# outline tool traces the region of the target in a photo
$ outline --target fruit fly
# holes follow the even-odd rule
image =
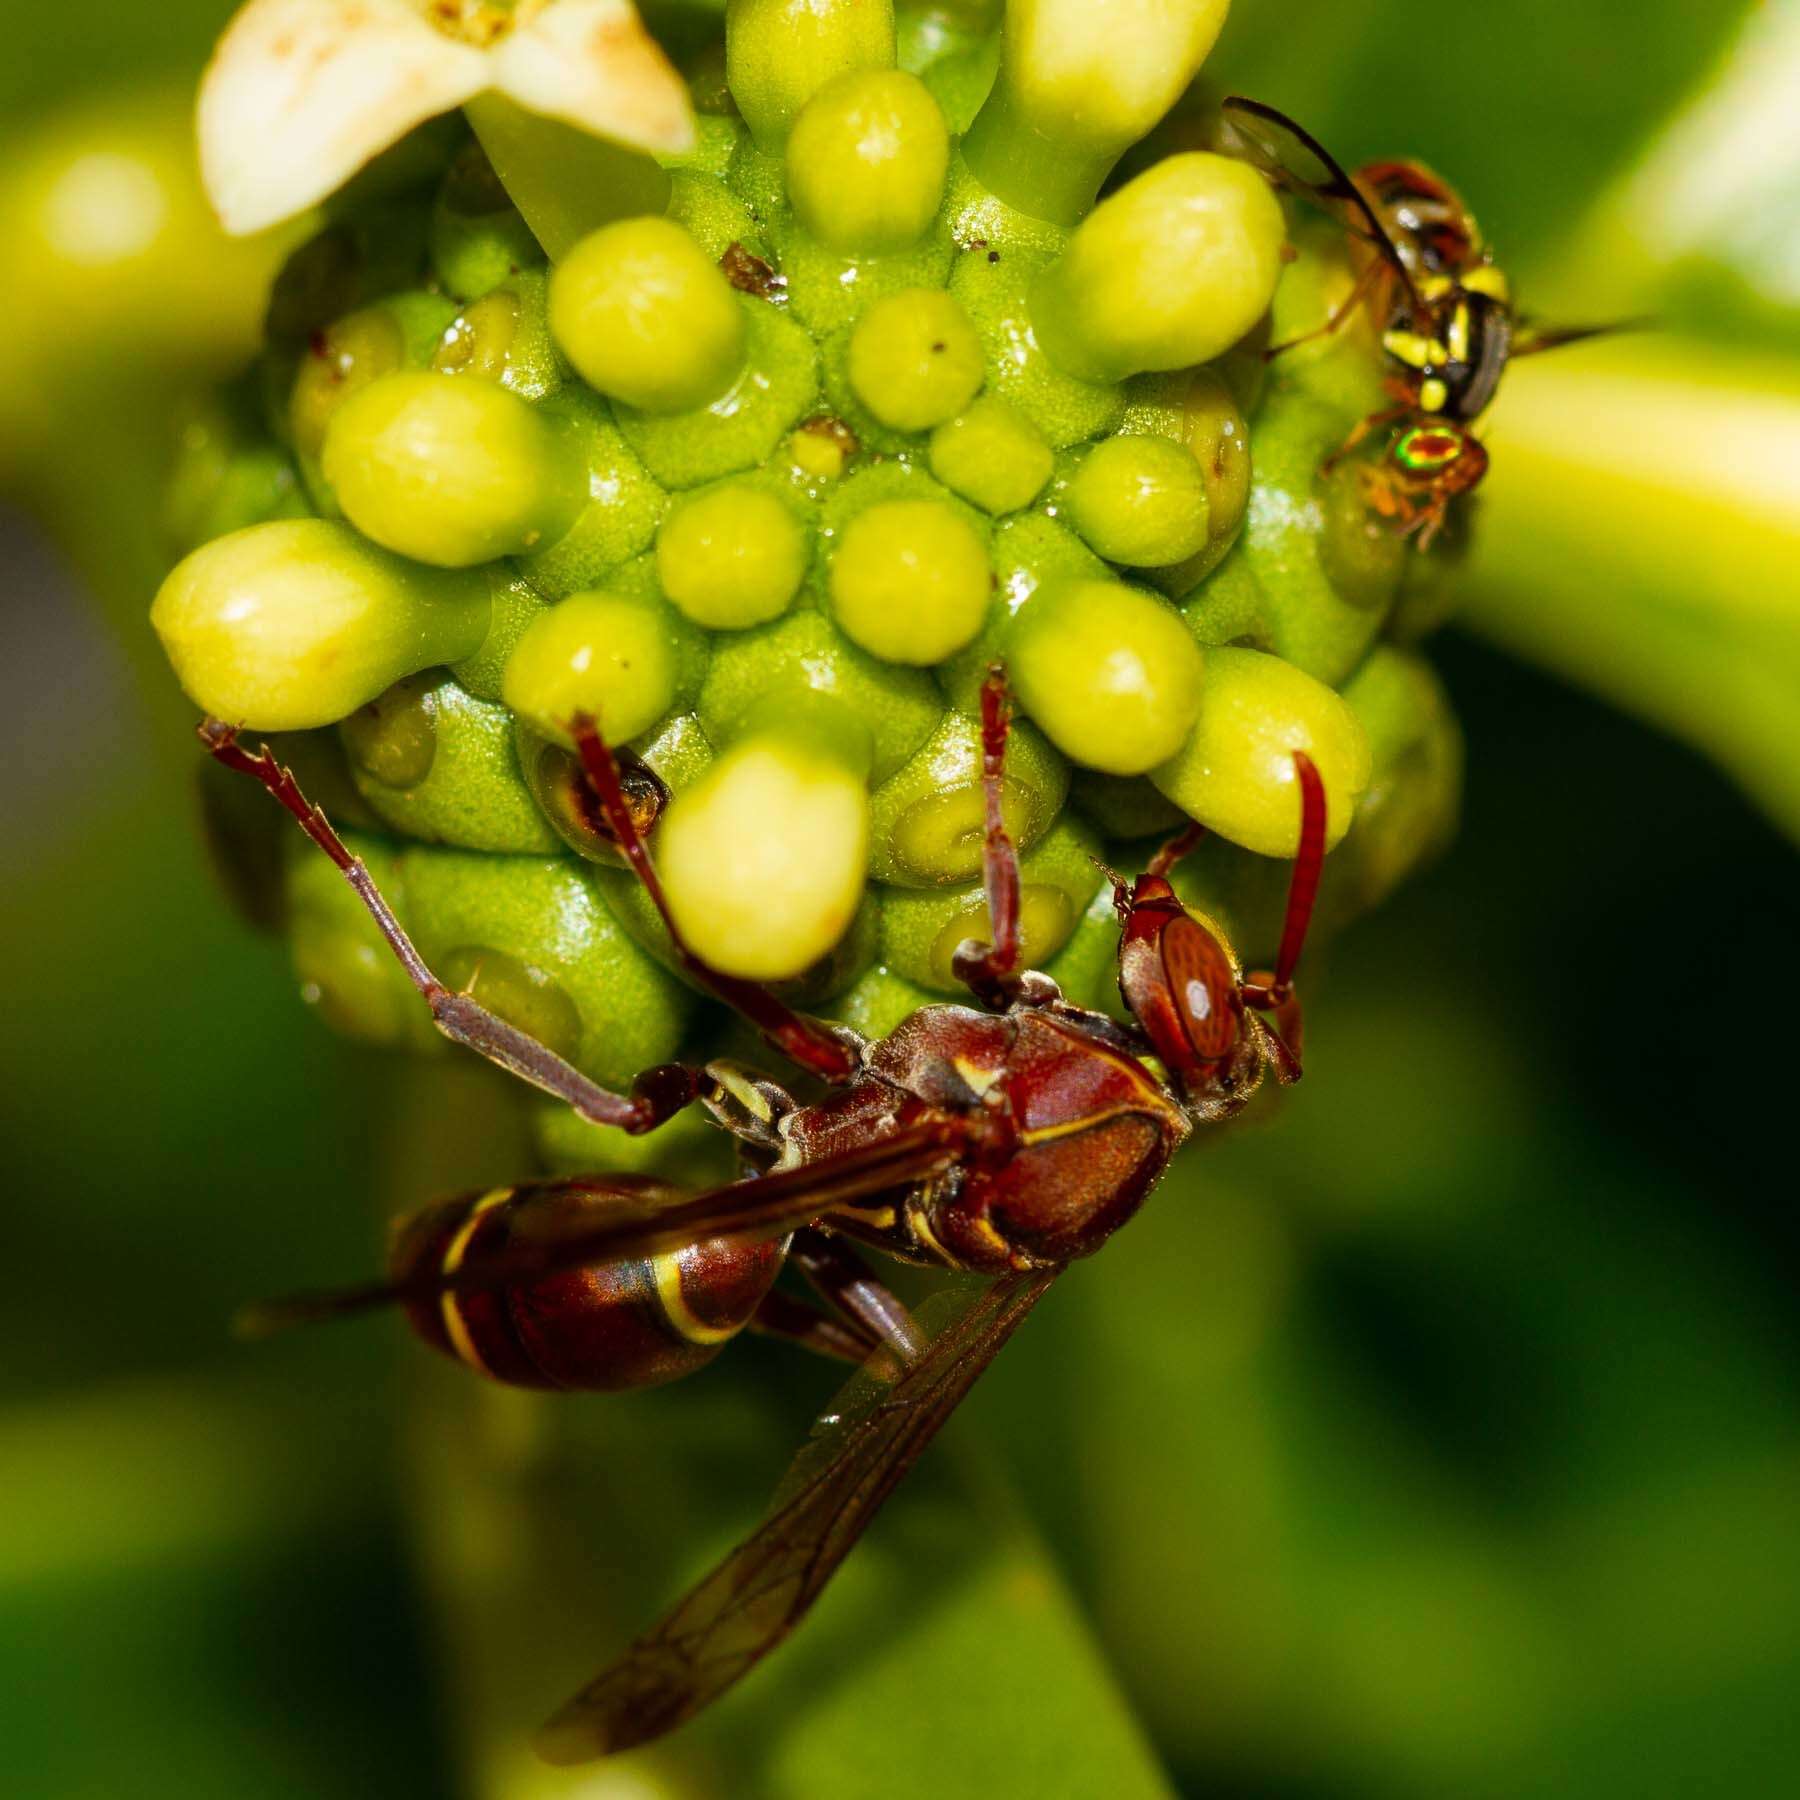
[[[1513,307],[1510,286],[1462,198],[1433,172],[1413,161],[1373,161],[1351,175],[1300,125],[1267,105],[1235,95],[1222,103],[1234,146],[1277,186],[1299,193],[1336,219],[1366,252],[1350,292],[1315,330],[1265,352],[1270,357],[1341,328],[1359,306],[1366,306],[1380,336],[1392,406],[1362,420],[1326,465],[1327,470],[1377,430],[1390,432],[1381,457],[1363,472],[1371,509],[1426,549],[1442,527],[1450,501],[1477,486],[1488,470],[1488,454],[1471,429],[1491,403],[1508,362],[1621,327],[1547,328],[1522,320]]]
[[[800,1101],[774,1080],[734,1063],[660,1065],[615,1093],[431,973],[364,867],[267,749],[252,753],[219,721],[202,724],[202,741],[223,764],[260,782],[348,879],[445,1034],[598,1123],[642,1134],[695,1103],[737,1138],[751,1173],[697,1194],[625,1174],[529,1182],[432,1206],[398,1227],[385,1281],[254,1308],[246,1323],[262,1330],[396,1303],[425,1341],[491,1379],[538,1388],[615,1389],[658,1383],[698,1367],[746,1327],[861,1364],[863,1370],[800,1455],[762,1525],[558,1714],[539,1743],[551,1760],[571,1762],[626,1749],[676,1727],[724,1692],[796,1625],[894,1487],[1064,1266],[1094,1252],[1138,1209],[1194,1127],[1238,1112],[1270,1070],[1284,1083],[1300,1077],[1300,1012],[1293,985],[1324,856],[1328,801],[1312,760],[1292,753],[1302,830],[1275,968],[1245,975],[1227,943],[1181,905],[1168,876],[1203,834],[1195,825],[1161,849],[1133,882],[1112,876],[1121,933],[1118,976],[1131,1023],[1071,1005],[1048,976],[1021,967],[1020,874],[1000,809],[1010,710],[1003,672],[996,666],[982,688],[985,889],[992,942],[964,941],[953,965],[978,1005],[928,1004],[878,1042],[793,1010],[766,988],[713,970],[688,949],[670,912],[616,756],[585,718],[570,731],[610,837],[653,901],[687,970],[819,1086],[823,1097]],[[993,1278],[950,1323],[928,1336],[857,1250],[859,1244],[904,1262]],[[811,1286],[807,1302],[773,1286],[785,1262]]]

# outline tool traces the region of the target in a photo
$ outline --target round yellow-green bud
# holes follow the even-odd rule
[[[689,619],[709,629],[740,630],[778,617],[791,603],[806,572],[809,556],[808,534],[790,509],[770,491],[747,482],[732,481],[699,493],[677,504],[663,520],[655,546],[658,577],[670,601]]]
[[[1209,532],[1208,498],[1200,465],[1184,446],[1162,437],[1130,436],[1104,440],[1086,454],[1069,487],[1065,499],[1072,522],[1093,549],[1112,562],[1134,567],[1161,568],[1190,557],[1206,543]]]
[[[576,440],[519,397],[494,383],[462,380],[436,371],[403,371],[381,377],[353,394],[335,413],[325,439],[321,467],[347,517],[374,542],[417,560],[447,567],[467,567],[556,542],[570,528],[587,497],[587,474]]]
[[[556,342],[590,386],[647,413],[676,413],[707,405],[721,396],[743,369],[746,325],[733,288],[689,232],[666,218],[635,218],[607,226],[582,239],[552,273],[549,323]]]
[[[866,759],[842,754],[844,737],[835,731],[817,730],[804,707],[788,724],[761,723],[733,742],[694,785],[675,797],[657,828],[657,861],[675,922],[692,950],[713,967],[751,980],[782,980],[799,975],[828,954],[851,926],[864,890],[869,824]]]
[[[486,571],[437,571],[379,550],[342,522],[310,519],[255,524],[208,543],[182,560],[165,580],[152,607],[151,620],[185,692],[206,712],[228,723],[269,731],[310,729],[342,720],[408,674],[475,655],[487,636],[493,611]]]
[[[1076,762],[1115,775],[1145,773],[1175,753],[1193,728],[1200,706],[1204,656],[1178,614],[1155,597],[1113,581],[1065,578],[1045,583],[1013,618],[1005,638],[1006,667],[1021,705],[1054,743]]]
[[[983,626],[992,590],[992,575],[986,548],[979,534],[946,504],[933,500],[896,500],[878,503],[857,514],[843,530],[831,562],[830,593],[836,620],[846,636],[871,654],[889,662],[924,665],[939,663],[974,640]]]
[[[537,619],[520,638],[507,663],[501,690],[505,704],[545,735],[565,744],[571,742],[570,726],[577,713],[590,716],[608,743],[622,743],[645,731],[669,710],[677,690],[678,662],[667,619],[655,601],[596,590],[574,594]]]
[[[893,69],[868,69],[840,76],[814,94],[794,123],[786,154],[789,199],[801,224],[820,242],[846,256],[871,256],[903,250],[917,242],[931,225],[942,199],[949,160],[949,131],[936,101],[918,77]]]
[[[1046,354],[1069,375],[1094,383],[1113,382],[1141,372],[1178,369],[1210,360],[1236,343],[1267,310],[1280,274],[1286,221],[1267,181],[1244,161],[1194,151],[1168,158],[1127,184],[1099,205],[1075,232],[1063,256],[1040,275],[1029,297],[1033,327]]]
[[[726,72],[730,93],[761,151],[779,155],[800,110],[824,84],[854,69],[891,69],[895,61],[895,27],[892,0],[728,0],[726,15]]]
[[[899,431],[924,432],[954,417],[975,398],[984,380],[985,362],[982,343],[962,306],[944,290],[910,289],[873,303],[853,328],[848,344],[847,373],[852,390],[878,421]]]
[[[975,401],[964,413],[940,426],[932,435],[928,452],[932,473],[951,490],[990,514],[999,515],[1023,509],[1038,497],[1054,472],[1054,455],[1044,437],[1020,411],[1001,399],[986,397]]]
[[[1292,858],[1297,852],[1301,822],[1301,798],[1292,752],[1305,751],[1318,768],[1327,795],[1327,847],[1342,840],[1371,772],[1368,738],[1352,709],[1336,692],[1279,657],[1248,649],[1217,648],[1207,651],[1199,724],[1180,751],[1151,774],[1156,785],[1187,813],[1223,837],[1263,855]]]

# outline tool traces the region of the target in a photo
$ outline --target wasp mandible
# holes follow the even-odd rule
[[[1237,95],[1221,103],[1234,149],[1253,163],[1277,186],[1299,193],[1340,222],[1364,254],[1352,289],[1315,330],[1266,351],[1271,358],[1315,337],[1336,333],[1359,307],[1366,307],[1380,336],[1392,406],[1362,419],[1326,466],[1327,470],[1376,431],[1391,430],[1381,458],[1365,471],[1366,496],[1372,508],[1426,550],[1442,527],[1451,500],[1474,489],[1488,472],[1488,453],[1472,429],[1491,403],[1509,361],[1617,330],[1624,326],[1545,327],[1519,316],[1508,281],[1464,201],[1450,185],[1420,163],[1406,160],[1371,161],[1350,175],[1310,133],[1279,110]]]
[[[1165,845],[1133,881],[1113,877],[1125,1022],[1069,1004],[1050,977],[1021,967],[1020,873],[1000,809],[1011,706],[998,667],[982,686],[983,870],[992,941],[962,943],[954,967],[978,1005],[929,1004],[877,1042],[793,1010],[768,989],[713,970],[687,948],[669,911],[619,760],[586,718],[571,731],[609,836],[656,906],[687,969],[824,1090],[804,1103],[771,1078],[731,1062],[661,1065],[615,1093],[432,974],[366,870],[267,748],[251,753],[217,720],[199,728],[213,757],[262,784],[349,880],[444,1034],[599,1123],[642,1134],[696,1103],[737,1139],[750,1174],[699,1194],[629,1174],[533,1181],[428,1207],[396,1230],[388,1280],[257,1308],[250,1323],[264,1329],[397,1303],[425,1341],[491,1379],[542,1389],[613,1389],[654,1384],[699,1367],[746,1327],[864,1365],[865,1374],[801,1454],[762,1526],[555,1717],[540,1744],[551,1760],[572,1762],[625,1749],[673,1729],[723,1693],[795,1626],[896,1484],[1063,1267],[1094,1252],[1138,1209],[1194,1127],[1238,1112],[1270,1071],[1283,1083],[1300,1077],[1300,1010],[1293,984],[1316,894],[1328,828],[1326,789],[1309,755],[1291,752],[1302,829],[1275,968],[1247,974],[1220,935],[1183,907],[1168,877],[1203,834],[1196,824]],[[856,1249],[857,1243],[907,1263],[994,1277],[961,1314],[929,1339]],[[774,1288],[785,1261],[811,1285],[813,1303]]]

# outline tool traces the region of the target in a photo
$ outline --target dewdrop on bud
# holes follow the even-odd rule
[[[1118,156],[1155,126],[1192,81],[1211,49],[1229,8],[1225,0],[1009,0],[1002,30],[1000,76],[963,144],[969,167],[992,192],[1020,211],[1058,224],[1071,224],[1087,210]]]
[[[337,723],[406,675],[475,655],[488,634],[493,609],[487,572],[437,570],[409,562],[371,545],[341,521],[297,520],[256,524],[209,543],[182,560],[163,582],[150,617],[185,691],[208,715],[257,730],[299,730]]]
[[[1066,374],[1101,384],[1143,372],[1179,369],[1211,360],[1240,340],[1266,311],[1279,278],[1286,231],[1282,210],[1267,182],[1249,164],[1201,151],[1170,157],[1134,179],[1102,203],[1076,231],[1062,257],[1041,275],[1031,290],[1032,325],[1045,352]]]

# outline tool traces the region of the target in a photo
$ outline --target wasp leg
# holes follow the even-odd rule
[[[279,763],[267,747],[253,755],[238,742],[236,729],[209,718],[198,729],[207,750],[224,766],[257,781],[291,814],[315,845],[334,863],[358,895],[410,980],[427,1002],[436,1026],[445,1036],[565,1103],[584,1119],[639,1134],[653,1129],[711,1089],[713,1082],[704,1070],[676,1064],[658,1066],[637,1077],[629,1095],[620,1095],[598,1085],[544,1045],[464,995],[448,989],[427,966],[360,859],[350,853],[321,810],[309,801],[290,771]]]
[[[817,1354],[861,1365],[880,1345],[877,1339],[814,1306],[779,1291],[772,1291],[762,1300],[748,1327],[752,1332],[797,1345]]]
[[[716,971],[688,947],[672,915],[659,877],[624,797],[616,759],[591,718],[579,715],[570,723],[585,772],[600,801],[613,837],[660,915],[679,958],[693,977],[752,1024],[772,1046],[804,1069],[831,1083],[854,1081],[862,1069],[861,1042],[852,1035],[795,1011],[762,985]]]
[[[817,1294],[859,1329],[889,1347],[908,1366],[922,1354],[926,1342],[904,1304],[883,1284],[860,1255],[835,1237],[809,1227],[796,1232],[789,1250],[789,1263],[800,1271]]]
[[[983,862],[983,878],[992,940],[987,945],[972,937],[959,945],[951,958],[954,972],[983,1003],[1000,1011],[1017,1002],[1043,1006],[1060,998],[1060,992],[1048,978],[1031,971],[1019,971],[1021,894],[1018,855],[1004,824],[1002,806],[1005,747],[1010,728],[1010,704],[1004,668],[997,663],[989,668],[981,692],[985,820]]]

